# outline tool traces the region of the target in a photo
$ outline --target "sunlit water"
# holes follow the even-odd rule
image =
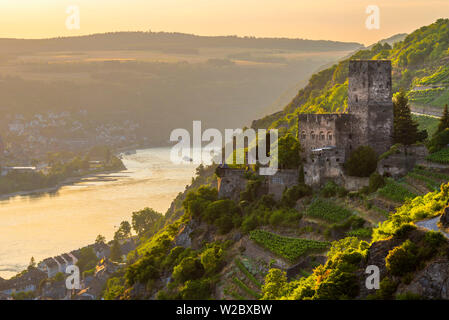
[[[25,268],[33,255],[37,261],[82,247],[93,242],[98,234],[106,235],[107,241],[111,239],[116,228],[123,220],[131,220],[132,212],[148,207],[152,208],[162,213],[166,212],[175,196],[184,190],[186,185],[190,183],[194,173],[196,165],[190,163],[177,165],[170,162],[170,148],[152,148],[138,151],[134,154],[124,156],[123,161],[128,170],[117,173],[105,174],[87,178],[76,184],[62,187],[54,194],[37,194],[30,196],[20,196],[0,201],[0,277],[9,278]]]

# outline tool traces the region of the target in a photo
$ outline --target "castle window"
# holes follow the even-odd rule
[[[306,139],[306,132],[304,131],[302,131],[301,135],[301,139]]]
[[[332,132],[328,132],[328,140],[331,141],[333,137],[332,134]]]
[[[315,139],[315,134],[313,130],[311,133],[311,138],[314,139]]]
[[[325,140],[325,137],[324,132],[321,131],[320,134],[320,140]]]
[[[336,158],[336,162],[339,162],[340,161],[339,158]]]

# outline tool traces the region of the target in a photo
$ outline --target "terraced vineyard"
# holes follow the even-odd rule
[[[400,203],[405,202],[407,199],[416,197],[417,195],[418,194],[413,193],[408,189],[404,186],[390,178],[391,179],[387,179],[386,184],[384,187],[378,190],[378,194],[386,198],[394,201]]]
[[[261,299],[261,293],[262,283],[256,279],[255,275],[247,268],[242,260],[236,258],[234,261],[235,266],[234,270],[232,274],[232,280],[224,291],[226,295],[236,300]]]
[[[293,262],[304,254],[315,252],[321,252],[325,250],[329,247],[330,243],[320,241],[279,236],[279,235],[260,230],[255,230],[250,233],[250,239],[272,252],[292,262]]]
[[[434,170],[430,168],[425,168],[421,166],[417,166],[404,177],[396,181],[392,179],[387,179],[387,183],[386,186],[378,190],[377,194],[383,198],[394,202],[398,204],[402,204],[408,199],[440,189],[441,184],[449,182],[449,175]]]
[[[352,212],[349,210],[336,204],[330,200],[327,200],[319,198],[312,202],[312,203],[307,209],[305,213],[306,216],[323,220],[330,222],[339,222],[351,216]]]
[[[445,148],[437,152],[430,154],[427,158],[427,160],[443,164],[449,164],[449,148]]]

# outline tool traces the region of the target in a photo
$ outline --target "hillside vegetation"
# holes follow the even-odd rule
[[[297,131],[296,114],[301,113],[338,113],[347,111],[348,62],[353,59],[390,59],[392,63],[393,91],[397,92],[401,88],[405,89],[412,105],[420,105],[436,107],[442,109],[449,99],[449,70],[447,65],[449,60],[449,19],[441,19],[428,26],[423,27],[406,36],[404,40],[396,43],[392,47],[387,43],[379,43],[366,50],[360,50],[349,58],[315,74],[310,78],[309,82],[292,100],[281,112],[260,119],[253,122],[252,127],[279,128],[283,131],[287,130],[293,132]]]

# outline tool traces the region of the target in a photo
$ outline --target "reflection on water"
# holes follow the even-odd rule
[[[112,237],[115,229],[123,220],[130,220],[133,211],[150,207],[164,214],[174,197],[190,183],[196,166],[192,164],[176,165],[169,162],[170,148],[152,148],[151,149],[139,150],[134,154],[125,155],[123,161],[128,170],[117,173],[103,174],[87,178],[73,185],[67,185],[53,192],[31,194],[26,196],[18,196],[0,201],[0,277],[9,278],[26,267],[32,256],[38,261],[44,258],[73,250],[93,242],[98,234],[103,234],[109,241]]]

